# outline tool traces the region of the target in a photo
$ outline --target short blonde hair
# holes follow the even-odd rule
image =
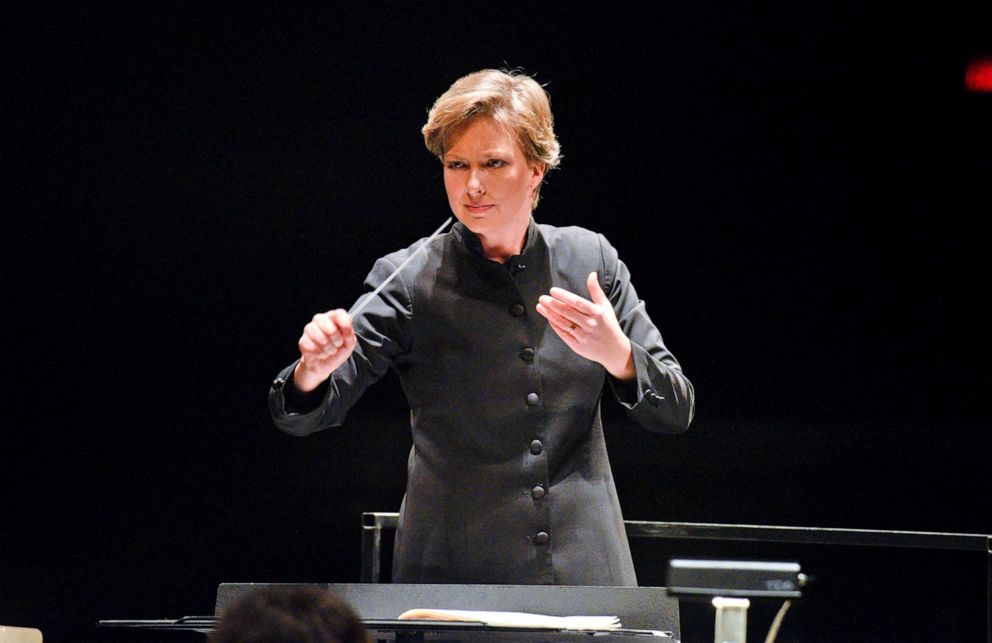
[[[452,135],[463,126],[474,119],[488,117],[507,127],[513,132],[528,161],[544,163],[547,171],[556,168],[561,160],[560,146],[553,130],[553,120],[548,93],[533,78],[520,72],[491,69],[486,69],[466,75],[457,80],[435,102],[428,113],[428,119],[422,130],[426,147],[434,155],[443,161],[446,146]],[[532,208],[537,206],[541,184],[534,189]]]

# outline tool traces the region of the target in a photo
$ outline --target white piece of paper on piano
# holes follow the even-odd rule
[[[617,616],[556,616],[519,612],[481,611],[419,608],[408,610],[399,616],[399,620],[421,620],[475,622],[480,622],[490,626],[501,627],[534,628],[566,630],[619,630],[622,626]]]

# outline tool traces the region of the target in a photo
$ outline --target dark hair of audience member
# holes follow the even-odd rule
[[[217,626],[208,638],[209,643],[370,643],[371,638],[356,612],[343,600],[329,591],[314,585],[270,586],[249,591],[230,604],[221,614]]]

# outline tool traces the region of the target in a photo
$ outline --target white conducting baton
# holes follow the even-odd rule
[[[350,317],[356,317],[378,294],[398,273],[446,227],[451,221],[453,217],[448,217],[441,226],[436,229],[430,237],[429,237],[378,286],[360,303],[350,312]]]

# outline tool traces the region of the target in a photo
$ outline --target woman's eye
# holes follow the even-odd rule
[[[490,159],[487,164],[490,167],[499,168],[497,167],[502,167],[506,164],[504,160],[498,159]]]
[[[461,169],[465,167],[464,163],[460,161],[450,161],[446,164],[448,169]]]

